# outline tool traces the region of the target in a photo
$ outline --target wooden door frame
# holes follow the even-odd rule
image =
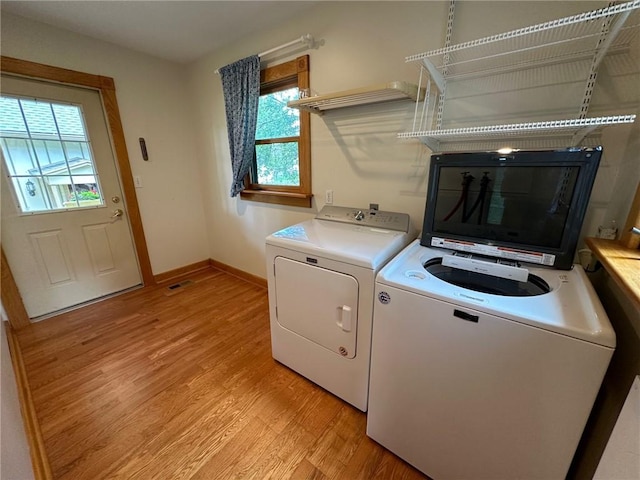
[[[119,171],[119,177],[126,202],[129,220],[143,284],[148,285],[155,284],[138,203],[128,154],[116,96],[115,82],[113,78],[85,73],[0,55],[0,72],[35,79],[43,80],[96,90],[100,93]],[[3,248],[1,253],[2,284],[1,295],[2,303],[11,325],[15,330],[31,324],[4,253]]]

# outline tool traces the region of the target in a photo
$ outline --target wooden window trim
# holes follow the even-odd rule
[[[282,186],[265,186],[251,183],[248,175],[244,178],[245,189],[239,194],[243,200],[310,208],[312,204],[310,135],[310,112],[300,111],[300,133],[298,146],[299,158],[300,185],[296,187]],[[309,56],[305,55],[288,62],[261,70],[261,94],[270,93],[288,86],[296,86],[300,89],[309,89]],[[286,137],[272,140],[257,141],[257,143],[273,143],[287,141]]]

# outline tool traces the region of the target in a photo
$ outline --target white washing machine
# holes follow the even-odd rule
[[[446,251],[424,247],[416,241],[390,262],[377,276],[372,347],[369,409],[366,434],[435,480],[489,479],[493,480],[528,479],[560,480],[565,477],[615,347],[615,334],[602,307],[582,269],[560,270],[530,267],[528,281],[509,280],[441,265],[441,259]]]
[[[407,214],[341,207],[325,206],[314,219],[285,228],[267,237],[266,249],[272,352],[275,359],[363,411],[367,409],[374,282],[376,274],[382,266],[414,238],[410,233],[410,222]]]

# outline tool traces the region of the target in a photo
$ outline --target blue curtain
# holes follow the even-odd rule
[[[233,174],[232,184],[230,193],[231,197],[237,196],[244,188],[243,180],[249,171],[253,159],[255,144],[255,137],[260,91],[260,61],[258,56],[254,55],[225,66],[219,69],[222,82],[225,104],[228,134]]]

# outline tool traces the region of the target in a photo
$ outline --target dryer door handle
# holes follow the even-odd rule
[[[344,331],[349,333],[352,329],[352,308],[346,305],[343,305],[339,307],[338,306],[339,314],[338,313],[339,318],[336,324]]]

